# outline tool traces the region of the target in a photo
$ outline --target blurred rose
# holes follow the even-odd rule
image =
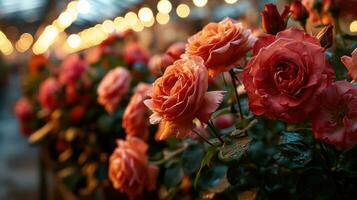
[[[72,122],[76,122],[82,119],[86,111],[86,108],[84,106],[80,105],[73,107],[70,112],[70,118]]]
[[[128,70],[122,67],[117,67],[107,73],[100,83],[97,90],[99,104],[103,105],[107,111],[107,112],[112,113],[115,111],[119,104],[122,98],[127,92],[129,88],[131,80],[131,78],[130,74]]]
[[[301,2],[300,0],[295,0],[291,3],[290,8],[290,10],[292,14],[293,19],[300,22],[304,25],[306,22],[307,17],[308,19],[309,14],[305,7]]]
[[[127,106],[123,115],[122,127],[124,128],[127,135],[134,136],[139,138],[143,140],[147,140],[149,132],[148,127],[149,126],[148,111],[147,107],[145,106],[143,102],[147,99],[149,98],[148,93],[151,88],[151,85],[144,83],[139,83],[139,84],[136,88],[134,95],[132,96],[128,105]]]
[[[46,56],[42,54],[38,55],[34,55],[30,58],[29,63],[29,70],[31,75],[35,75],[39,73],[43,68],[45,68],[48,63],[48,60]]]
[[[153,76],[160,76],[158,75],[162,74],[164,67],[162,63],[163,63],[162,60],[162,55],[155,55],[151,57],[148,63],[148,67]]]
[[[330,144],[335,145],[337,149],[343,150],[351,147],[357,143],[357,89],[352,86],[353,85],[346,81],[338,81],[333,84],[324,90],[321,95],[321,99],[324,99],[318,103],[316,108],[312,116],[312,128],[315,138],[319,140],[322,140]]]
[[[285,30],[286,28],[288,17],[290,12],[290,8],[287,6],[284,7],[284,11],[280,14],[275,4],[265,4],[264,9],[261,14],[262,16],[262,27],[265,32],[269,34],[273,34],[274,35],[281,31]]]
[[[252,112],[257,115],[265,115],[270,118],[292,123],[298,122],[307,118],[315,106],[319,103],[318,96],[332,81],[334,73],[331,67],[325,57],[325,51],[320,45],[319,40],[307,34],[303,31],[295,28],[290,28],[279,33],[275,36],[270,36],[260,37],[254,46],[253,52],[253,56],[243,74],[243,81],[249,100],[249,107]]]
[[[357,48],[352,52],[351,57],[345,56],[344,55],[341,59],[342,62],[348,70],[350,75],[354,81],[357,81]]]
[[[74,84],[80,79],[85,71],[89,68],[89,64],[84,60],[77,54],[73,54],[75,55],[68,56],[63,62],[60,68],[59,80],[60,82],[61,83],[65,85]]]
[[[114,151],[110,157],[109,164],[109,178],[113,184],[113,187],[120,190],[128,195],[129,199],[133,200],[143,194],[145,188],[149,191],[153,191],[156,187],[157,167],[152,165],[148,165],[148,158],[146,153],[148,148],[148,145],[140,139],[133,137],[127,137],[126,141],[122,140],[117,140],[117,147]]]
[[[160,130],[156,138],[159,140],[163,140],[173,136],[180,138],[190,135],[193,127],[193,119],[197,118],[205,123],[209,120],[211,114],[216,110],[223,99],[223,92],[219,91],[207,92],[208,84],[208,77],[207,70],[204,65],[203,60],[199,57],[195,56],[181,59],[177,61],[172,65],[167,68],[163,76],[157,79],[153,85],[152,91],[150,95],[152,99],[144,100],[145,104],[155,113],[150,118],[150,123],[155,124],[160,123]]]
[[[17,118],[21,121],[26,121],[32,118],[33,112],[33,107],[30,102],[26,97],[22,97],[16,102],[15,107],[15,113]]]
[[[38,98],[40,103],[42,107],[43,108],[47,109],[52,110],[59,108],[61,104],[61,100],[59,96],[60,90],[61,90],[61,86],[59,82],[54,78],[51,77],[42,82],[40,86],[39,91]]]
[[[217,128],[222,129],[228,128],[234,125],[234,115],[229,113],[230,114],[225,114],[218,117],[213,120],[213,122]]]
[[[135,43],[129,43],[124,46],[124,60],[127,64],[132,65],[137,62],[141,62],[147,64],[149,59],[149,55],[148,51],[140,46],[139,44]]]
[[[229,70],[239,64],[245,61],[246,54],[252,47],[256,39],[252,35],[250,30],[243,28],[242,23],[237,23],[231,19],[227,18],[218,23],[210,23],[207,25],[199,32],[188,39],[188,43],[186,47],[186,53],[191,56],[193,55],[201,57],[204,61],[205,66],[208,68],[208,74],[212,77]]]
[[[309,14],[309,21],[314,24],[315,23],[319,23],[319,22],[323,24],[332,24],[332,20],[331,17],[328,12],[327,8],[328,8],[327,4],[328,0],[302,0],[302,4],[304,5],[307,10]]]
[[[181,55],[185,53],[185,49],[186,43],[182,42],[177,42],[175,43],[170,46],[169,47],[166,51],[165,54],[169,56],[174,60],[172,61],[175,61],[179,59],[180,59]],[[172,64],[171,62],[170,66]]]

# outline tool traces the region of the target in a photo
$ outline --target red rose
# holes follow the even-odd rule
[[[114,151],[110,157],[109,164],[109,178],[113,184],[113,187],[120,190],[121,192],[125,192],[131,200],[135,199],[142,194],[145,188],[149,191],[155,190],[156,186],[156,178],[158,170],[156,166],[150,165],[148,163],[148,158],[146,153],[148,148],[148,145],[140,139],[133,137],[127,137],[126,141],[122,140],[117,140],[117,147]]]
[[[257,115],[265,115],[270,118],[277,119],[292,123],[304,120],[311,112],[318,102],[318,95],[331,83],[334,76],[334,72],[325,57],[324,50],[320,45],[319,40],[298,29],[291,28],[277,34],[275,37],[271,35],[259,38],[255,44],[253,50],[253,56],[243,74],[243,82],[248,95],[250,110]]]
[[[60,70],[59,79],[60,83],[65,84],[63,85],[75,84],[82,76],[85,71],[89,68],[89,64],[85,60],[81,59],[79,55],[75,54],[70,56],[65,59],[61,66]]]
[[[51,78],[46,79],[40,86],[38,97],[40,103],[42,107],[43,108],[47,109],[52,110],[59,108],[61,104],[61,101],[58,96],[60,92],[61,88],[61,86],[59,82],[54,78],[51,77]]]
[[[124,55],[124,60],[127,64],[132,65],[136,63],[137,62],[143,62],[141,63],[147,64],[149,59],[149,55],[148,51],[140,46],[139,44],[135,43],[130,43],[125,45],[123,53]]]
[[[29,63],[29,70],[31,75],[35,75],[39,73],[43,68],[45,68],[48,63],[48,61],[47,57],[42,54],[38,55],[34,55],[30,58]]]
[[[338,81],[333,84],[324,90],[321,95],[321,99],[324,99],[318,103],[316,108],[312,116],[312,128],[315,138],[319,140],[322,140],[330,144],[335,145],[337,149],[343,150],[351,147],[357,143],[357,89],[352,86],[353,85],[346,81]]]
[[[357,81],[357,48],[351,53],[351,57],[347,56],[345,56],[341,57],[341,62],[344,64],[348,71],[350,76],[351,76],[354,81]]]
[[[147,140],[149,132],[148,128],[149,124],[148,112],[148,108],[144,105],[144,100],[149,99],[148,92],[151,88],[151,85],[144,83],[139,83],[139,84],[136,89],[134,94],[131,98],[129,103],[127,106],[123,115],[122,127],[124,128],[127,135],[134,136],[144,140]]]
[[[290,12],[290,10],[289,6],[285,6],[284,11],[280,15],[276,6],[277,5],[271,4],[266,4],[262,13],[261,12],[262,18],[262,27],[265,32],[269,34],[275,34],[285,29],[287,24],[288,16]]]
[[[30,120],[33,114],[33,108],[30,102],[26,97],[23,97],[17,101],[15,105],[15,113],[17,118],[21,121],[25,121]]]

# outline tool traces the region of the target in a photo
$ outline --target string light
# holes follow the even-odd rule
[[[198,7],[203,7],[207,4],[208,0],[193,0],[194,5]]]
[[[113,21],[109,20],[105,20],[102,25],[103,25],[102,28],[103,31],[107,33],[111,33],[115,31],[115,25]]]
[[[22,53],[28,50],[33,42],[33,38],[31,34],[27,33],[23,33],[20,37],[18,41],[15,43],[15,47],[18,52]]]
[[[116,17],[118,18],[115,18],[114,22],[116,31],[119,32],[123,32],[130,28],[126,21],[125,22],[125,18],[121,17]]]
[[[137,16],[134,12],[128,12],[125,16],[125,18],[124,16],[126,22],[131,26],[134,26],[137,22],[139,20]]]
[[[71,34],[67,39],[68,46],[72,48],[77,48],[79,47],[81,43],[81,39],[79,35],[75,34]]]
[[[8,55],[12,54],[12,53],[14,49],[12,44],[6,36],[1,30],[0,32],[0,50],[4,55]]]
[[[237,2],[239,0],[225,0],[225,2],[229,4],[233,4]]]
[[[176,9],[176,12],[179,17],[184,18],[188,17],[190,13],[190,9],[188,5],[184,4],[180,4]]]
[[[355,21],[351,22],[350,27],[350,32],[357,32],[357,20],[353,20]]]
[[[166,0],[160,0],[157,5],[157,10],[161,13],[167,14],[171,12],[170,11],[172,10],[172,3],[171,5],[170,1]]]
[[[150,8],[146,7],[144,7],[140,9],[138,13],[138,15],[139,19],[143,22],[150,22],[153,17],[153,13]]]
[[[82,14],[86,14],[90,12],[91,8],[91,7],[88,1],[86,0],[80,0],[77,4],[76,9],[77,7],[78,12]]]
[[[156,20],[159,24],[163,25],[168,23],[170,19],[170,18],[169,14],[167,14],[159,12],[159,14],[158,12],[156,16]]]

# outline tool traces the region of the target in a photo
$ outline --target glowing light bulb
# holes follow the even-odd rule
[[[129,12],[125,15],[124,19],[125,18],[126,23],[130,25],[131,26],[133,26],[137,23],[138,19],[137,15],[133,12]]]
[[[102,28],[103,31],[107,33],[111,33],[115,31],[115,25],[113,21],[109,20],[105,20],[102,25],[103,25]]]
[[[203,7],[207,4],[208,0],[193,0],[194,5],[198,7]]]
[[[78,12],[82,14],[86,14],[90,12],[91,8],[91,7],[88,1],[86,0],[82,0],[78,1],[78,2],[76,7],[78,11]]]
[[[139,19],[143,22],[149,22],[153,17],[153,13],[150,8],[146,7],[144,7],[140,9],[138,13]]]
[[[225,2],[229,4],[233,4],[237,2],[239,0],[225,0]]]
[[[169,14],[162,13],[158,12],[160,13],[157,13],[156,17],[156,21],[160,24],[163,25],[168,23],[170,19],[170,18]]]
[[[170,12],[172,9],[172,3],[171,5],[170,1],[166,0],[160,0],[157,5],[157,8],[160,13],[164,13],[166,14],[170,13]]]
[[[61,13],[58,19],[60,24],[65,27],[68,27],[73,21],[72,16],[71,14],[67,12],[62,12],[64,13]]]
[[[77,48],[79,47],[81,43],[81,39],[79,35],[75,34],[71,34],[67,39],[67,43],[69,47],[73,48]]]
[[[188,5],[184,4],[180,4],[176,9],[176,12],[179,17],[184,18],[188,17],[190,13],[190,9]]]
[[[356,20],[352,22],[351,21],[350,27],[350,31],[353,32],[357,32],[357,20]]]
[[[142,25],[141,21],[137,21],[137,22],[133,27],[132,25],[132,30],[136,32],[139,32],[143,30],[144,28],[143,23]]]

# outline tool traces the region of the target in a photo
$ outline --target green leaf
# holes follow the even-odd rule
[[[191,174],[197,171],[200,167],[201,162],[204,156],[204,150],[202,146],[198,145],[190,145],[186,151],[182,154],[181,159],[182,157],[183,169],[189,174]]]
[[[297,184],[297,193],[300,197],[302,199],[313,199],[320,200],[331,199],[334,195],[336,190],[336,186],[334,180],[320,169],[316,168],[311,168],[307,170],[300,176],[300,177]]]
[[[203,190],[207,190],[212,192],[219,193],[223,191],[228,187],[229,187],[229,183],[226,177],[227,167],[228,166],[219,165],[211,168],[202,173],[202,176],[200,182],[200,186]]]
[[[219,159],[225,162],[236,161],[240,159],[244,154],[248,148],[249,146],[249,144],[251,141],[253,139],[247,136],[245,137],[244,137],[237,139],[226,141],[222,147],[220,148],[218,156],[219,156]]]
[[[210,147],[207,151],[203,159],[202,160],[200,167],[196,175],[194,182],[194,187],[197,187],[198,179],[199,181],[201,173],[202,169],[206,166],[209,166],[213,157],[214,157],[217,151],[217,148],[215,147]]]
[[[344,173],[349,176],[353,177],[357,176],[357,156],[356,158],[357,152],[357,146],[354,146],[354,147],[350,149],[343,152],[340,156],[339,163],[338,162],[337,170]]]
[[[250,160],[255,163],[261,165],[267,165],[269,162],[271,158],[271,156],[274,152],[274,149],[263,141],[264,140],[259,140],[253,139],[251,143],[249,145],[247,152],[247,154]]]
[[[178,185],[181,181],[184,175],[184,173],[181,164],[178,162],[171,162],[167,164],[166,169],[164,175],[164,182],[165,186],[169,187],[174,187]]]
[[[291,132],[283,132],[279,143],[279,149],[278,153],[274,155],[274,159],[279,163],[292,169],[304,167],[312,158],[312,154],[311,145],[306,142],[303,134]]]

